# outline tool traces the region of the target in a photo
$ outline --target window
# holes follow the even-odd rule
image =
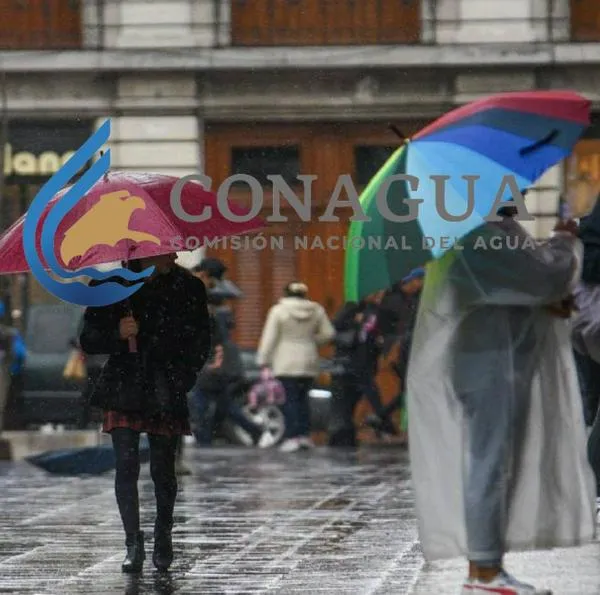
[[[271,182],[267,179],[267,175],[281,175],[290,186],[298,183],[297,177],[300,173],[300,152],[298,146],[269,146],[265,147],[233,147],[231,155],[231,174],[245,174],[254,178],[263,186],[270,186]],[[244,182],[233,184],[243,187],[248,187]]]
[[[366,145],[354,147],[354,160],[355,180],[358,186],[364,186],[368,184],[371,179],[384,164],[391,155],[397,150],[397,146]]]
[[[43,308],[37,311],[32,310],[31,315],[32,320],[28,330],[27,345],[32,352],[45,354],[58,353],[66,353],[71,349],[70,342],[76,334],[76,329],[74,329],[74,313],[60,308]]]

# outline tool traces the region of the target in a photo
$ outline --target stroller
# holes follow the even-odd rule
[[[242,410],[245,416],[253,422],[263,428],[263,434],[258,444],[259,447],[266,448],[276,445],[282,440],[285,433],[285,420],[280,406],[285,402],[285,391],[280,381],[274,378],[271,371],[265,368],[261,372],[260,380],[246,387],[245,393],[246,397],[246,402],[243,406]]]

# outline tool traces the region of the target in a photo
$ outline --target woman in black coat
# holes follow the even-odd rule
[[[205,286],[201,281],[174,263],[175,254],[131,261],[130,268],[140,270],[155,265],[153,276],[127,300],[102,307],[90,307],[86,309],[79,343],[86,354],[106,354],[110,356],[93,388],[90,405],[104,410],[103,431],[111,434],[116,460],[115,492],[126,536],[127,555],[122,565],[123,572],[140,572],[145,558],[143,533],[140,529],[139,506],[137,483],[140,469],[139,450],[139,436],[142,431],[148,434],[150,446],[150,469],[155,488],[157,511],[154,533],[153,563],[160,570],[169,569],[173,556],[171,535],[177,486],[175,471],[175,457],[177,445],[182,435],[190,433],[186,394],[192,387],[209,354],[211,338]],[[128,340],[134,337],[138,352],[130,353]]]

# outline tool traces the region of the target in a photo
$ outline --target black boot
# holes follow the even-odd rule
[[[127,554],[122,564],[122,571],[126,573],[136,573],[141,572],[144,559],[145,561],[144,538],[144,533],[140,530],[138,533],[126,534],[126,540]]]
[[[173,560],[173,550],[171,529],[162,527],[161,528],[157,527],[154,532],[154,539],[153,562],[155,566],[159,571],[164,572],[168,570]]]

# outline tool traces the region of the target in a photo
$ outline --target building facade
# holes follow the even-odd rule
[[[315,218],[323,212],[340,174],[351,174],[359,191],[399,141],[390,124],[407,136],[451,108],[494,91],[572,88],[586,95],[600,113],[600,3],[592,0],[400,0],[391,3],[366,0],[54,0],[28,3],[6,0],[0,26],[0,68],[5,74],[8,120],[30,122],[53,141],[38,149],[62,154],[77,147],[64,148],[58,122],[80,122],[83,130],[112,118],[111,150],[113,168],[153,170],[180,176],[205,170],[217,187],[230,173],[281,174],[293,183],[298,173],[317,175],[312,188],[313,223],[302,222],[291,208],[281,210],[289,220],[271,224],[263,234],[285,239],[275,250],[254,248],[246,250],[210,249],[229,263],[231,276],[247,294],[238,316],[237,340],[244,346],[255,345],[268,307],[278,298],[285,283],[294,278],[306,279],[313,297],[324,304],[331,314],[340,306],[343,295],[343,250],[298,246],[293,237],[342,237],[347,229],[347,211],[339,210],[339,222],[319,223]],[[565,183],[583,172],[600,179],[600,129],[593,125],[568,168],[559,165],[547,174],[528,198],[531,212],[539,216],[531,229],[538,237],[545,237],[554,224],[560,194],[566,192]],[[37,181],[28,179],[29,190],[14,190],[25,182],[7,178],[9,186],[4,202],[19,201],[3,211],[8,220],[22,210]],[[266,182],[263,215],[272,213],[272,192]],[[248,200],[248,193],[242,187],[233,191],[240,200]],[[54,133],[43,126],[44,119],[56,126]],[[38,287],[30,299],[45,299]],[[35,154],[35,146],[18,148]],[[198,255],[186,259],[191,265]]]

